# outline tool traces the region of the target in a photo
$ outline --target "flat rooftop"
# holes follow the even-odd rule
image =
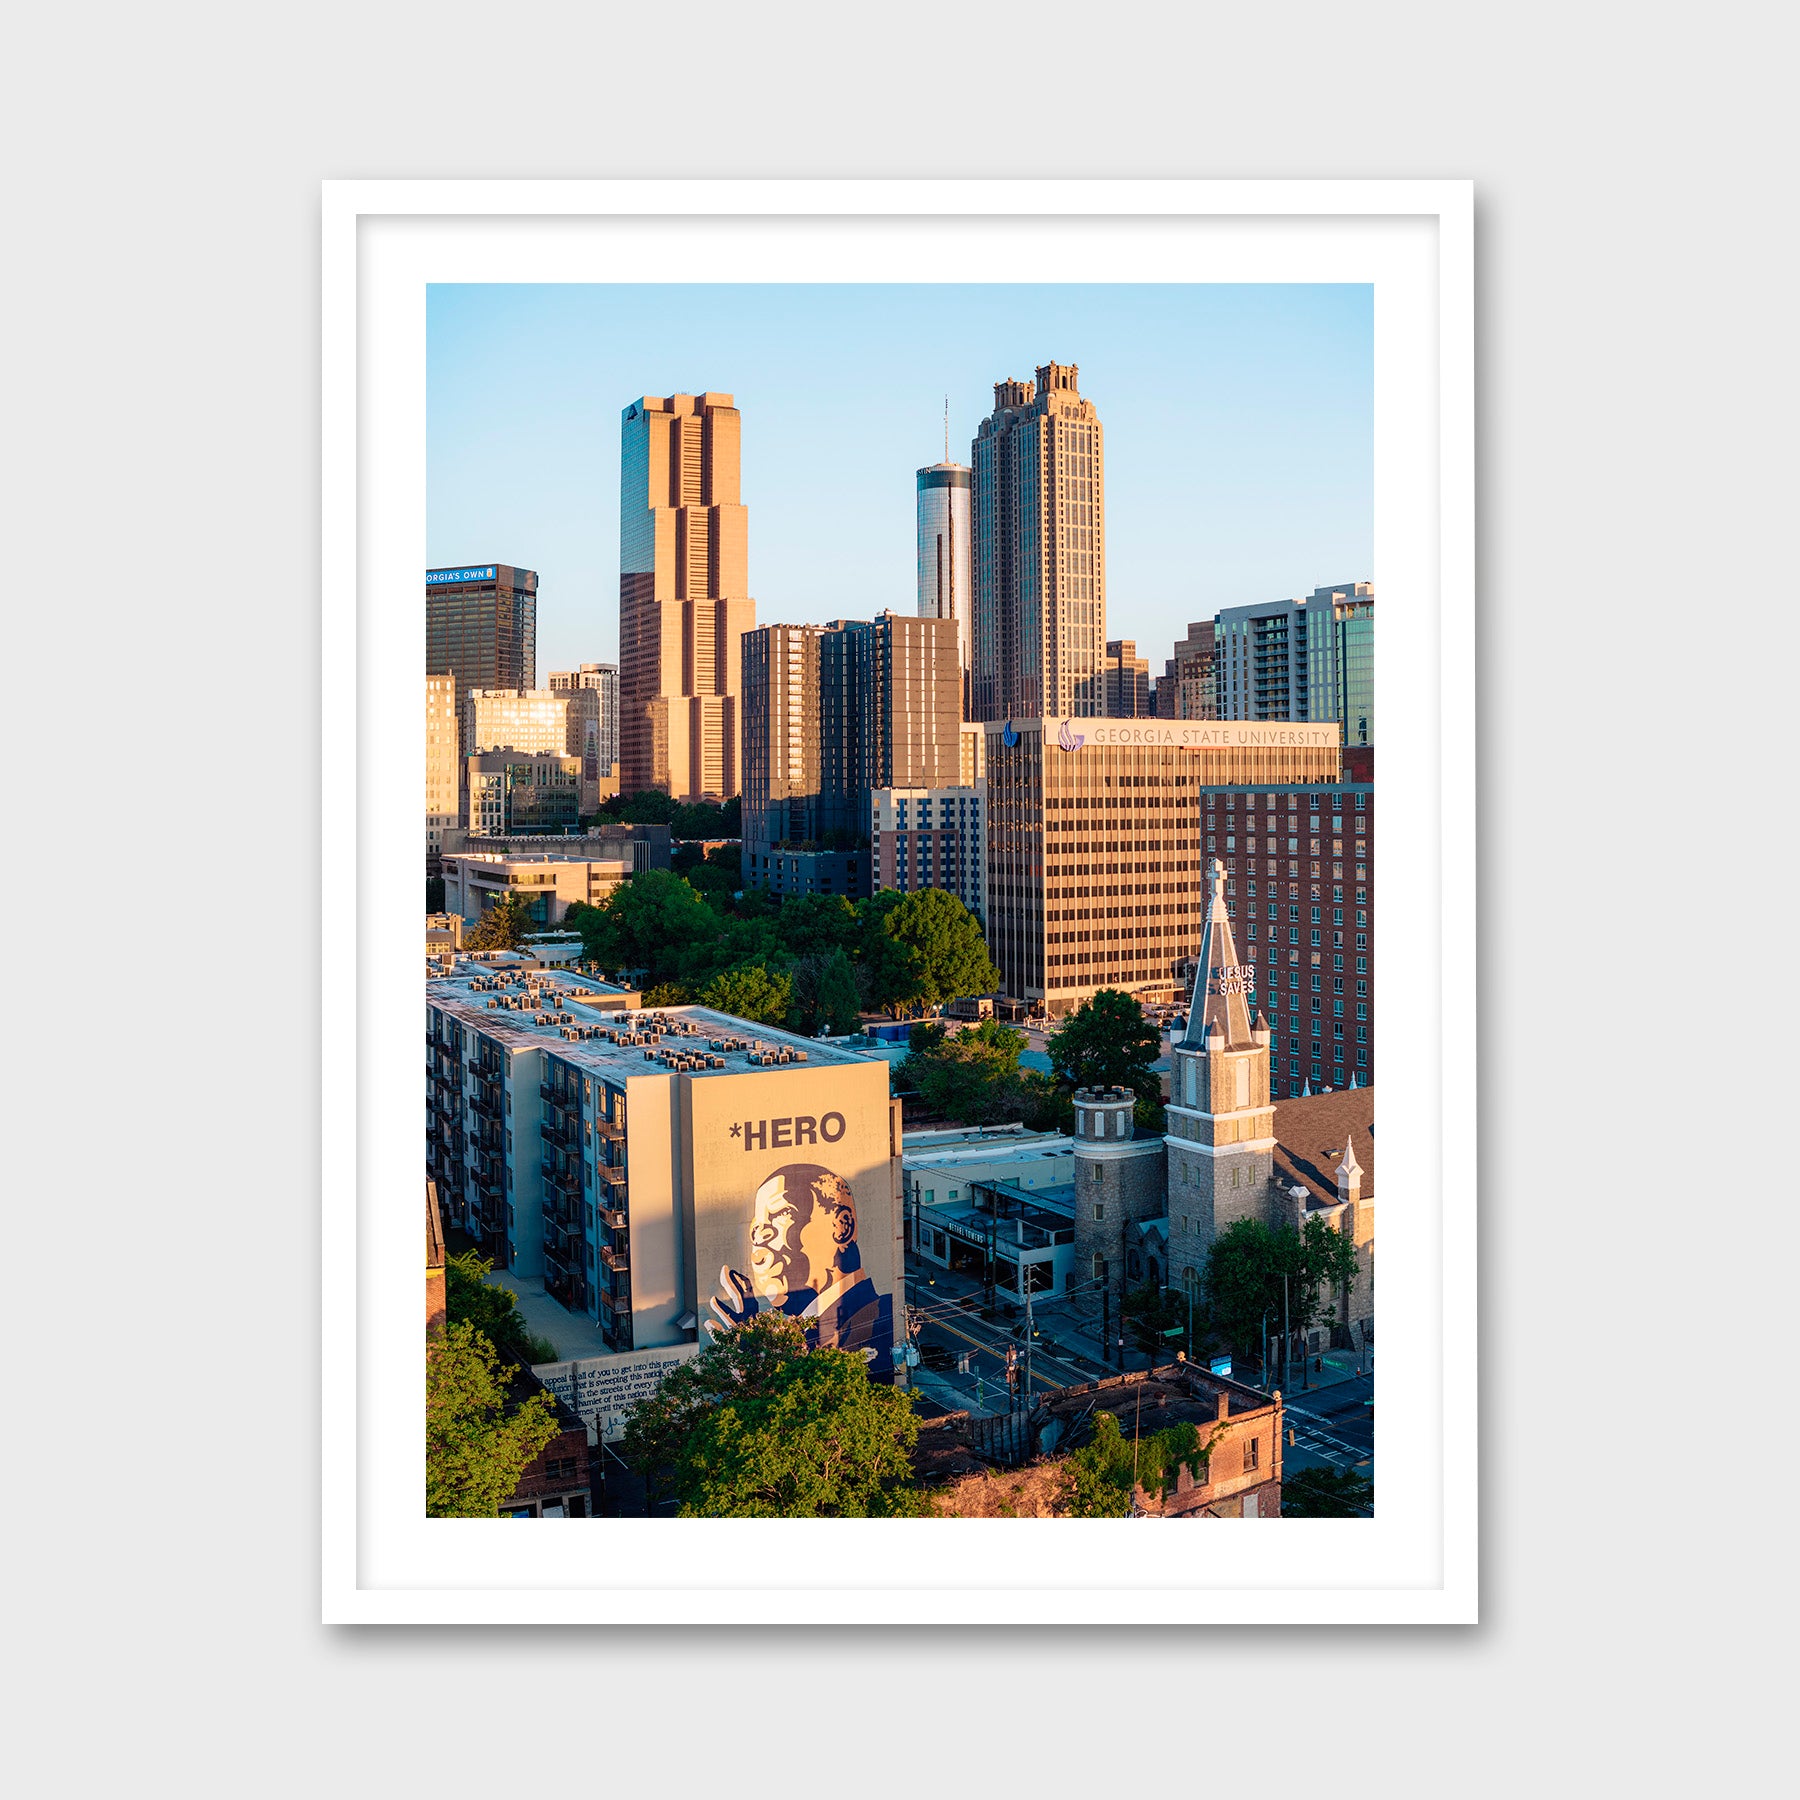
[[[613,1079],[678,1070],[697,1075],[757,1072],[780,1068],[858,1066],[881,1058],[840,1049],[695,1005],[627,1011],[624,989],[570,971],[541,969],[527,970],[459,961],[453,973],[427,979],[426,1001],[512,1050],[550,1051],[575,1066]]]

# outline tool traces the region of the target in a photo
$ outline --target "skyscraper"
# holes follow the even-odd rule
[[[1346,745],[1373,743],[1373,585],[1363,582],[1320,587],[1309,596],[1224,609],[1218,614],[1215,680],[1220,718],[1234,720],[1340,720]]]
[[[969,508],[971,472],[966,466],[946,462],[917,470],[917,550],[918,612],[922,617],[956,620],[965,688],[970,664],[970,620],[971,592]]]
[[[529,689],[536,685],[535,611],[538,579],[535,571],[495,564],[432,569],[426,573],[426,674],[454,674],[460,693],[481,689]]]
[[[817,847],[820,788],[820,627],[777,624],[750,629],[742,639],[743,759],[742,818],[743,876],[746,886],[766,872],[776,849],[810,850]]]
[[[935,790],[958,786],[962,765],[961,674],[955,621],[887,613],[872,621],[834,621],[824,626],[769,626],[746,632],[743,642],[745,768],[743,877],[746,885],[766,885],[777,892],[827,892],[854,896],[868,892],[871,793],[876,789]]]
[[[1104,713],[1105,616],[1104,453],[1102,428],[1093,404],[1077,392],[1077,366],[1050,363],[1037,369],[1035,382],[997,382],[993,409],[972,445],[971,526],[973,569],[971,713],[978,720]]]
[[[639,398],[624,409],[622,420],[620,551],[620,763],[624,792],[656,788],[681,799],[726,798],[739,792],[741,641],[754,622],[754,604],[747,596],[747,510],[740,500],[740,415],[728,393]]]
[[[1113,718],[1152,717],[1149,660],[1137,656],[1135,640],[1108,640],[1105,646],[1104,689],[1104,714]]]
[[[1190,623],[1185,637],[1175,642],[1172,655],[1165,664],[1165,676],[1156,685],[1154,712],[1157,717],[1172,719],[1214,719],[1218,717],[1214,672],[1216,626],[1213,619]]]

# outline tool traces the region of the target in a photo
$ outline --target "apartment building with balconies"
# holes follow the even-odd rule
[[[890,1099],[887,1063],[695,1007],[640,1012],[619,988],[559,971],[507,970],[465,959],[427,984],[428,1173],[436,1182],[446,1221],[475,1237],[482,1253],[593,1322],[612,1355],[706,1343],[704,1334],[771,1307],[801,1318],[818,1342],[867,1351],[875,1375],[891,1373],[895,1317],[904,1317],[898,1102]]]

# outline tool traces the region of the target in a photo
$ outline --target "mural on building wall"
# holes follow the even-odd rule
[[[712,1299],[711,1332],[742,1324],[760,1310],[778,1310],[805,1322],[809,1344],[867,1352],[877,1370],[890,1368],[893,1337],[892,1297],[881,1293],[863,1269],[854,1192],[842,1176],[816,1163],[793,1163],[776,1170],[756,1190],[750,1225],[749,1274],[725,1265],[719,1270],[720,1293]]]

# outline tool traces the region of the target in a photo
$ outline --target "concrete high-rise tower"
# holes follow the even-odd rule
[[[624,792],[657,788],[679,799],[724,798],[740,792],[740,696],[742,636],[754,623],[754,604],[747,595],[747,510],[740,500],[740,415],[728,393],[636,399],[622,413],[620,556],[620,763]]]
[[[971,625],[971,716],[977,720],[1103,714],[1106,617],[1103,430],[1092,402],[1078,393],[1076,366],[1051,363],[1036,369],[1036,381],[996,383],[994,411],[981,425],[972,447],[971,528],[974,583]]]
[[[1256,967],[1239,961],[1225,896],[1226,866],[1214,857],[1208,865],[1210,900],[1185,1034],[1173,1047],[1167,1135],[1171,1265],[1178,1265],[1177,1246],[1190,1265],[1200,1269],[1213,1239],[1239,1218],[1264,1217],[1266,1189],[1276,1144],[1274,1106],[1270,1088],[1271,1032],[1260,1011],[1253,1011]]]
[[[955,619],[965,688],[962,704],[967,708],[967,675],[970,665],[971,570],[970,565],[970,469],[948,461],[916,471],[918,613],[925,618]]]

